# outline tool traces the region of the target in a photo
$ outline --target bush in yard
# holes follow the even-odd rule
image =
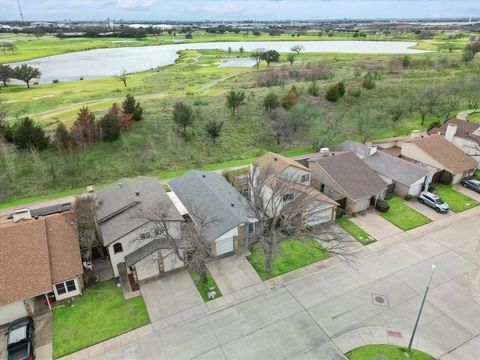
[[[410,201],[412,199],[412,195],[408,194],[404,195],[404,200],[406,201]]]
[[[378,199],[375,206],[378,211],[382,212],[386,212],[388,211],[390,207],[386,200]]]
[[[343,81],[332,85],[328,87],[325,97],[328,101],[333,102],[335,102],[339,100],[345,93],[345,89]]]
[[[428,191],[433,193],[434,191],[435,193],[436,188],[433,184],[429,184],[428,189]]]
[[[450,172],[444,171],[440,174],[439,181],[440,184],[449,185],[451,184],[453,180],[453,176]]]
[[[336,219],[339,219],[345,215],[345,210],[343,208],[339,207],[337,207],[336,214]]]
[[[300,96],[296,87],[292,86],[288,92],[283,98],[282,100],[282,104],[283,108],[287,110],[291,108],[296,105],[299,101]]]
[[[376,83],[375,82],[371,77],[366,77],[362,82],[362,87],[368,90],[371,90],[375,88],[376,87]]]

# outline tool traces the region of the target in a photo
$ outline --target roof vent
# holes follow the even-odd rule
[[[234,207],[236,205],[233,203],[231,203],[231,207]]]
[[[122,187],[122,183],[120,182],[117,184],[120,189]]]
[[[141,192],[137,191],[135,193],[137,197],[141,194],[139,193]]]
[[[87,187],[87,192],[90,193],[95,192],[95,186],[91,185],[90,185],[88,186]]]
[[[277,161],[279,159],[276,157],[274,157],[274,161]]]
[[[330,148],[321,148],[320,151],[320,155],[323,157],[327,156],[330,150],[328,149]]]
[[[202,178],[205,178],[207,176],[204,174],[203,173]]]

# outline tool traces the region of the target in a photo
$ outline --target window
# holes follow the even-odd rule
[[[77,289],[75,280],[72,279],[65,282],[58,283],[54,285],[57,295],[62,295],[67,293],[76,291]]]
[[[324,193],[325,189],[325,185],[323,184],[321,184],[320,188],[320,192]]]
[[[149,238],[151,236],[150,232],[144,232],[146,233],[141,233],[140,235],[140,239],[143,240]]]
[[[161,233],[160,229],[155,229],[154,232],[154,236],[160,236],[161,234]]]
[[[304,183],[309,181],[310,177],[308,174],[304,174],[306,175],[302,175],[301,178],[301,182]]]
[[[249,223],[248,226],[248,234],[251,235],[253,233],[254,229],[254,225],[253,223]]]
[[[67,292],[66,288],[64,283],[60,283],[55,285],[58,295],[61,295]]]
[[[116,254],[122,252],[123,252],[123,247],[121,243],[115,243],[113,246],[114,254]]]
[[[283,197],[283,201],[286,202],[292,200],[293,200],[294,196],[294,194],[292,193],[287,193],[289,194],[285,194]]]
[[[67,292],[71,292],[76,290],[76,285],[74,280],[70,280],[65,283],[67,288]]]

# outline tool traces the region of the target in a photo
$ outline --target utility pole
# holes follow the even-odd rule
[[[22,23],[24,23],[24,19],[20,3],[20,0],[17,0],[17,3],[19,11],[21,17]]]
[[[431,270],[432,269],[430,276],[422,301],[416,320],[410,340],[408,346],[407,351],[408,353],[411,349],[413,341],[417,328],[421,315],[426,299],[429,289],[435,270],[437,267],[436,265],[432,264]]]

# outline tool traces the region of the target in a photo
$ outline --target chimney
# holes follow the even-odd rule
[[[415,139],[420,137],[420,131],[418,130],[413,130],[411,134],[411,139]]]
[[[16,222],[23,219],[29,220],[33,218],[32,217],[29,209],[21,209],[13,212],[13,221]]]
[[[323,157],[327,156],[330,151],[329,148],[322,148],[321,147],[320,152],[321,157]]]
[[[448,124],[445,134],[445,139],[450,142],[453,142],[453,139],[457,131],[457,125],[453,124]]]
[[[122,187],[122,183],[120,182],[117,184],[120,189]]]
[[[377,151],[377,146],[373,145],[369,145],[371,146],[368,146],[368,156],[370,156],[374,155]]]

